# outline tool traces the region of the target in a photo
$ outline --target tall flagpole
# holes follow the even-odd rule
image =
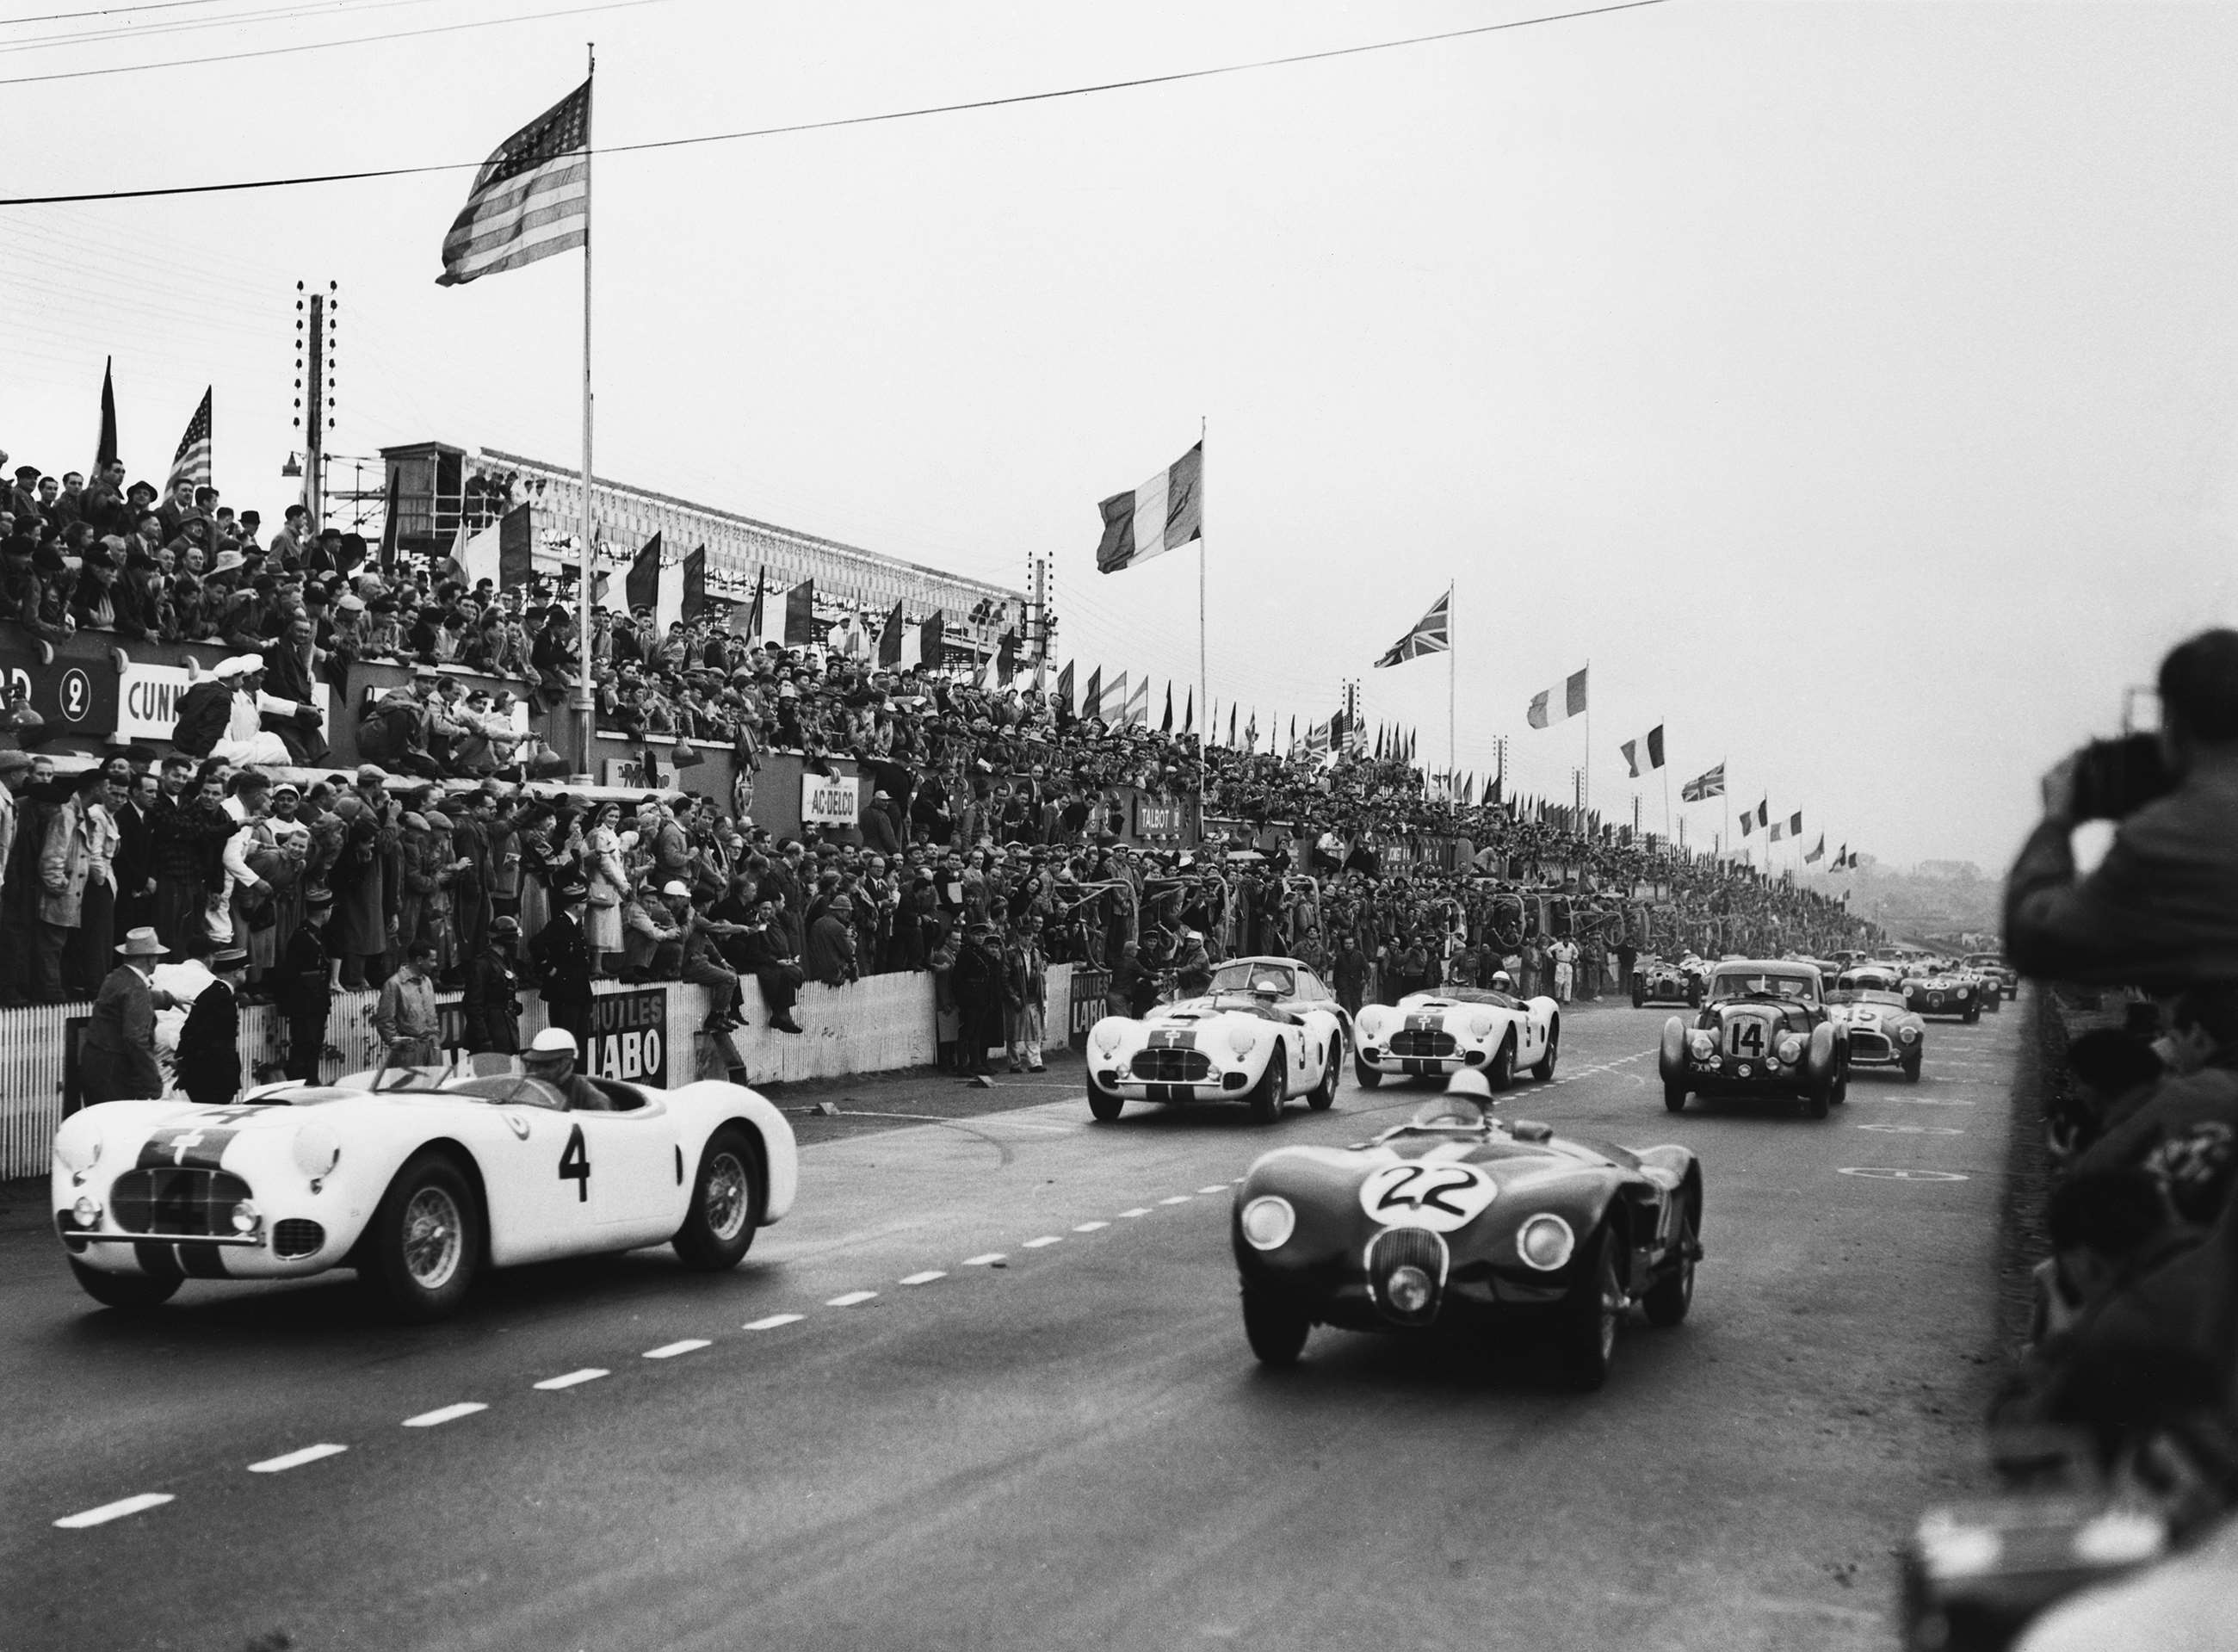
[[[1592,695],[1590,685],[1590,657],[1586,663],[1586,673],[1587,677],[1587,705],[1585,711],[1585,741],[1586,748],[1584,760],[1582,806],[1590,816],[1591,781],[1591,765],[1592,752],[1591,731],[1591,708]]]
[[[578,773],[586,783],[593,780],[595,707],[593,686],[593,626],[592,621],[593,546],[593,526],[592,257],[591,189],[592,150],[590,123],[586,121],[584,159],[583,375],[581,413],[581,509],[578,605],[580,682],[577,704],[579,723]],[[586,86],[595,75],[595,43],[586,43]]]
[[[1449,577],[1447,607],[1448,622],[1449,690],[1448,740],[1448,803],[1459,806],[1455,742],[1455,720],[1457,654],[1457,616],[1454,599],[1455,581]]]
[[[1200,656],[1199,700],[1208,702],[1206,623],[1206,572],[1207,546],[1204,519],[1207,483],[1206,441],[1209,420],[1201,415],[1199,455],[1200,578],[1199,581]],[[1200,846],[1203,844],[1206,830],[1205,813],[1206,738],[1202,732],[1198,736],[1197,766]]]

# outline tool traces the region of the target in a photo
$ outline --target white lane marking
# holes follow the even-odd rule
[[[1030,1249],[1042,1248],[1057,1244],[1062,1242],[1062,1236],[1042,1236],[1026,1242],[1022,1248]]]
[[[860,1290],[845,1293],[827,1301],[824,1305],[834,1308],[847,1308],[872,1299],[878,1294],[875,1290]]]
[[[897,1282],[904,1286],[918,1286],[931,1283],[946,1277],[945,1271],[930,1270],[911,1274],[902,1278]]]
[[[586,1368],[535,1383],[533,1386],[535,1390],[550,1391],[563,1390],[602,1378],[610,1374],[608,1370],[599,1368]]]
[[[1851,1097],[1851,1102],[1881,1103],[1944,1106],[1974,1106],[1976,1103],[1970,1099],[1889,1095],[1866,1095],[1859,1094]]]
[[[1201,1195],[1214,1195],[1225,1192],[1232,1184],[1219,1184],[1202,1187],[1196,1191]]]
[[[1109,1222],[1100,1220],[1092,1220],[1076,1225],[1071,1231],[1076,1233],[1089,1233],[1106,1228],[1110,1225]]]
[[[768,1330],[800,1321],[804,1317],[796,1313],[780,1313],[769,1316],[745,1324],[742,1328],[748,1330]]]
[[[348,1447],[338,1443],[321,1443],[306,1447],[248,1465],[248,1472],[265,1474],[281,1472],[345,1452]]]
[[[402,1427],[424,1428],[437,1426],[487,1410],[487,1406],[483,1403],[461,1402],[405,1419]]]
[[[1160,1199],[1159,1204],[1162,1205],[1175,1205],[1190,1201],[1194,1195],[1178,1195]]]
[[[668,1359],[712,1345],[709,1339],[685,1338],[646,1351],[642,1357],[647,1359]]]
[[[1963,1130],[1953,1127],[1895,1124],[1864,1124],[1853,1126],[1858,1130],[1885,1133],[1916,1135],[1957,1136],[1966,1133]]]
[[[165,1504],[174,1500],[173,1494],[147,1493],[140,1494],[56,1520],[53,1523],[56,1528],[79,1529],[99,1525]]]
[[[1136,1207],[1118,1212],[1120,1218],[1136,1218],[1150,1214],[1149,1207]]]
[[[1238,1177],[1231,1179],[1229,1185],[1241,1185],[1244,1182],[1246,1178],[1242,1177]]]
[[[1006,1252],[986,1253],[964,1259],[961,1265],[967,1266],[984,1266],[1005,1261]]]
[[[1883,1167],[1845,1167],[1838,1170],[1839,1174],[1864,1178],[1947,1183],[1965,1182],[1971,1178],[1967,1175],[1955,1172]]]

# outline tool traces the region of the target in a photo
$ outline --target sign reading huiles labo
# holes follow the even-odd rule
[[[666,1046],[667,993],[660,988],[599,995],[591,1003],[589,1029],[583,1040],[580,1066],[586,1076],[641,1084],[661,1089],[667,1085]]]

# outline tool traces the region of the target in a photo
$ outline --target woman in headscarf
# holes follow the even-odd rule
[[[608,957],[623,950],[622,906],[632,892],[631,879],[624,863],[619,826],[622,813],[617,804],[605,803],[598,807],[586,844],[584,859],[588,886],[585,923],[586,941],[598,962],[598,972],[607,976],[615,972]]]

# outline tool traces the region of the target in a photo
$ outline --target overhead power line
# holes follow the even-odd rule
[[[595,156],[611,156],[791,135],[1113,93],[1380,52],[1626,11],[1667,3],[1669,0],[1619,0],[1614,3],[1424,35],[1090,84],[863,115],[597,148]],[[0,198],[0,207],[129,200],[244,191],[472,170],[485,163],[477,160],[233,182]],[[606,3],[533,15],[555,17],[583,11],[660,3],[657,0],[607,0]],[[382,39],[531,19],[526,17],[367,37]],[[298,46],[239,55],[248,57],[319,48],[315,46]],[[0,85],[30,83],[24,80],[0,80]],[[325,43],[334,46],[366,43],[355,41]],[[34,80],[71,76],[36,76]]]

